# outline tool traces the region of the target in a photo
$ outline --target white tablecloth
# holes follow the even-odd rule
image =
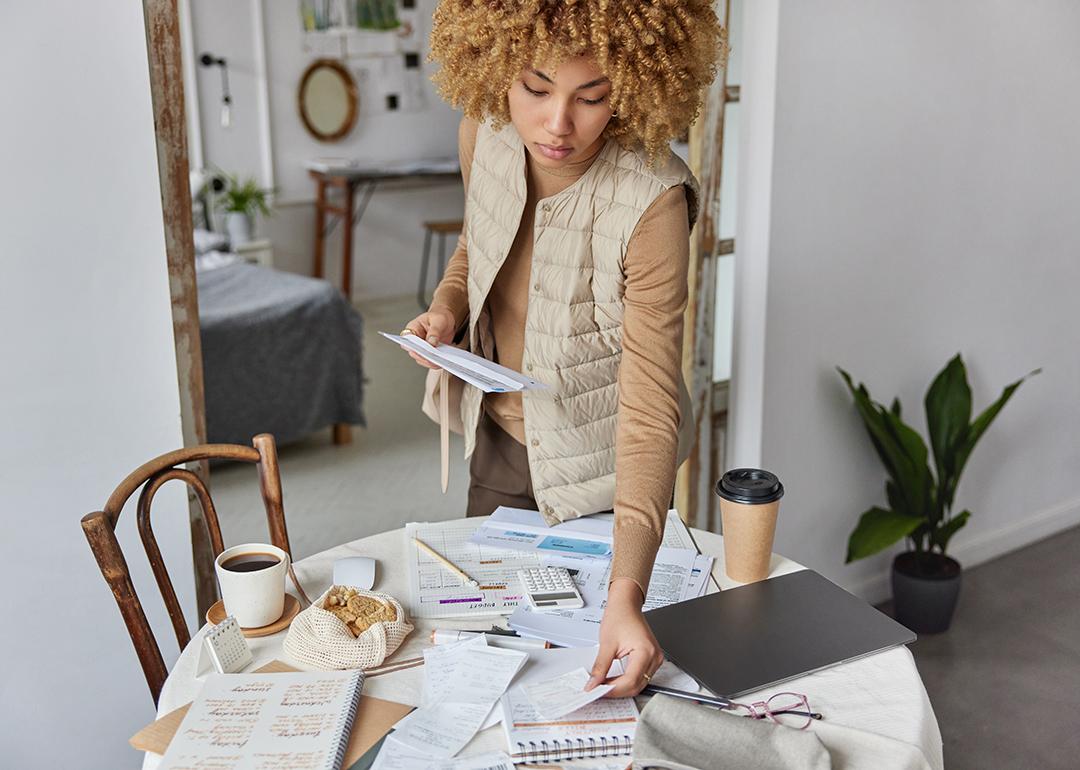
[[[834,768],[877,770],[885,768],[943,768],[941,737],[934,713],[910,652],[906,647],[899,647],[786,682],[780,687],[740,697],[739,701],[764,700],[770,692],[791,691],[805,693],[815,711],[822,712],[826,719],[811,726],[831,753]],[[331,584],[333,561],[346,556],[368,556],[377,559],[375,590],[387,592],[409,606],[404,529],[398,529],[339,546],[295,563],[295,571],[308,596],[317,597]],[[183,651],[163,687],[158,706],[159,717],[195,699],[204,677],[196,677],[201,645],[207,626],[203,626]],[[425,667],[421,666],[368,679],[364,688],[365,694],[410,705],[418,705]],[[414,620],[417,629],[396,653],[394,659],[414,658],[429,644],[431,628],[472,629],[489,627],[493,618],[474,620]],[[720,535],[693,529],[693,535],[701,552],[715,557],[713,575],[722,589],[738,586],[724,574],[723,541]],[[282,651],[283,633],[248,640],[255,659],[249,670],[276,659],[304,669]],[[480,732],[460,754],[465,755],[506,749],[501,725]],[[774,553],[769,576],[776,576],[803,569],[800,565]],[[147,753],[143,770],[157,770],[161,757]]]

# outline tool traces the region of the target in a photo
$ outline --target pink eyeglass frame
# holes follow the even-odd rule
[[[811,711],[806,694],[792,692],[780,692],[772,695],[765,701],[759,701],[748,704],[731,701],[730,709],[744,709],[748,712],[745,716],[756,719],[768,718],[775,723],[791,727],[776,718],[777,714],[787,714],[806,717],[806,724],[792,729],[806,730],[814,720],[822,720],[822,714]],[[791,705],[802,705],[803,711],[787,708],[774,711],[768,706],[769,702],[782,696],[789,696],[797,700],[798,704]]]

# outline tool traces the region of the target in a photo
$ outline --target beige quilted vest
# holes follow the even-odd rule
[[[621,361],[625,249],[640,217],[658,196],[677,184],[686,186],[691,228],[697,213],[697,183],[684,163],[674,154],[662,167],[651,170],[644,157],[609,141],[585,174],[564,191],[537,203],[522,365],[526,374],[552,387],[523,394],[524,429],[534,496],[545,519],[550,523],[613,508],[615,480],[615,444],[618,403],[618,370]],[[494,133],[485,123],[478,132],[465,210],[468,254],[469,349],[491,359],[494,347],[490,319],[484,302],[515,238],[526,202],[525,147],[512,125]],[[483,394],[478,388],[465,385],[461,405],[466,458],[473,453]],[[689,395],[680,377],[679,462],[690,452],[693,422]]]

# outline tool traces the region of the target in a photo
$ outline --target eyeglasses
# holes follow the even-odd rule
[[[756,719],[767,718],[778,724],[802,730],[807,728],[815,720],[822,720],[822,714],[811,711],[806,695],[790,692],[782,692],[774,695],[765,701],[761,701],[748,704],[732,702],[726,708],[734,713]]]

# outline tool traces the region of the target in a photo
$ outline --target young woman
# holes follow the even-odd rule
[[[550,390],[486,395],[467,385],[461,403],[467,456],[471,455],[468,515],[487,515],[499,505],[538,509],[549,523],[606,510],[615,510],[614,549],[609,590],[590,687],[603,682],[613,658],[630,656],[625,673],[613,681],[612,697],[637,694],[664,660],[641,610],[671,499],[677,465],[689,451],[690,402],[681,375],[683,313],[686,305],[689,235],[697,213],[697,184],[683,162],[669,152],[669,141],[685,133],[726,49],[726,37],[709,0],[443,0],[435,11],[430,58],[441,65],[435,79],[444,97],[466,114],[459,131],[459,149],[466,192],[465,229],[429,309],[405,327],[433,344],[448,343],[462,330],[472,351],[550,385]]]

